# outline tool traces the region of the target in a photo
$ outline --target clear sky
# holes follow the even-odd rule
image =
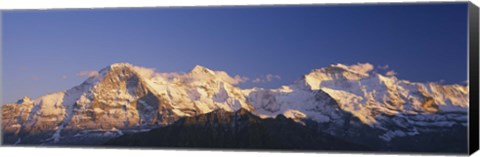
[[[223,70],[230,74],[248,77],[250,81],[239,85],[244,88],[255,86],[272,88],[291,83],[313,69],[338,63],[349,64],[368,62],[378,66],[386,65],[397,72],[397,78],[421,82],[444,80],[447,83],[461,83],[467,79],[467,3],[445,4],[350,5],[251,7],[155,8],[131,9],[43,10],[39,11],[3,11],[3,93],[4,103],[14,102],[26,95],[34,98],[49,93],[70,88],[83,82],[87,77],[78,75],[84,71],[99,70],[114,62],[128,62],[138,66],[150,67],[162,72],[188,72],[196,65],[202,65],[214,70]],[[277,75],[282,79],[274,79],[269,82],[255,83],[251,80],[268,74]]]

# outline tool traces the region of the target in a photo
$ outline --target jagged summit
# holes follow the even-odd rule
[[[369,63],[359,63],[352,65],[336,64],[332,64],[329,66],[324,68],[314,69],[310,73],[303,75],[302,79],[295,83],[313,90],[317,90],[320,89],[320,85],[324,82],[330,82],[334,80],[345,81],[357,81],[371,76],[375,76],[377,74],[372,73],[374,66]]]
[[[111,68],[122,68],[129,67],[133,67],[133,65],[129,63],[125,62],[121,62],[117,63],[114,63],[108,66]]]
[[[214,74],[216,73],[212,70],[200,65],[196,65],[191,71],[191,73],[205,73]]]
[[[359,63],[352,65],[346,65],[338,63],[339,64],[333,64],[328,67],[333,68],[338,68],[351,72],[362,74],[366,75],[374,69],[374,66],[372,64],[368,63]]]
[[[121,63],[114,63],[109,65],[102,69],[97,73],[101,74],[105,74],[111,71],[118,70],[132,70],[135,66],[129,63],[123,62],[119,62]]]
[[[25,96],[23,98],[17,101],[17,104],[25,104],[30,103],[33,101],[29,98],[31,97]]]
[[[371,73],[373,71],[374,67],[372,64],[368,63],[356,63],[358,64],[351,65],[337,64],[333,64],[327,67],[318,69],[312,70],[312,72],[306,75],[327,75],[333,78],[340,79],[343,77],[345,79],[357,79],[365,77],[368,77]]]

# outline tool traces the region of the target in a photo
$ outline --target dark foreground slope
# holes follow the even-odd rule
[[[352,136],[350,131],[344,130],[345,136],[333,136],[322,131],[323,127],[309,122],[305,125],[280,115],[275,118],[262,119],[245,110],[240,110],[236,112],[227,112],[219,110],[201,116],[182,118],[176,122],[168,126],[151,130],[147,132],[127,134],[112,139],[105,143],[104,146],[125,147],[154,148],[198,148],[221,149],[271,149],[317,151],[352,151],[394,153],[411,153],[456,154],[466,154],[467,142],[466,127],[459,125],[455,125],[448,128],[439,129],[435,129],[436,131],[425,132],[418,135],[396,138],[390,141],[383,141],[379,139],[374,131],[366,127],[363,129],[355,129],[359,135],[367,136],[364,138]]]
[[[468,140],[467,127],[460,125],[455,125],[450,127],[422,133],[417,135],[403,137],[392,139],[392,141],[385,143],[383,150],[393,152],[404,152],[421,153],[444,154],[448,154],[467,155],[468,151]]]
[[[244,110],[240,110],[236,112],[226,112],[220,110],[203,115],[192,117],[183,118],[171,125],[142,133],[128,134],[112,139],[104,145],[109,146],[138,147],[174,147],[228,149],[278,149],[301,150],[332,150],[355,151],[367,151],[372,149],[368,147],[348,142],[334,137],[327,134],[317,132],[313,129],[280,115],[275,118],[262,119]]]

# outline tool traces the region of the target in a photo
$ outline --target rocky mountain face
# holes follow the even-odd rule
[[[151,69],[135,66],[125,63],[117,63],[100,70],[97,76],[91,77],[80,85],[68,90],[49,94],[32,100],[26,97],[14,104],[2,105],[2,133],[5,144],[85,144],[85,138],[97,137],[105,137],[105,139],[91,144],[99,144],[124,134],[142,132],[155,128],[159,129],[177,126],[180,121],[194,117],[200,118],[219,111],[231,113],[238,111],[247,112],[261,121],[282,116],[310,129],[314,128],[317,135],[329,135],[340,141],[347,141],[352,144],[365,144],[367,140],[370,147],[386,149],[393,146],[384,143],[406,143],[394,141],[438,133],[443,134],[454,128],[461,133],[463,128],[466,133],[469,99],[468,85],[444,85],[437,83],[416,83],[376,73],[372,64],[360,64],[348,66],[340,64],[314,70],[293,83],[276,89],[264,89],[260,88],[244,89],[235,86],[238,82],[237,78],[229,76],[226,72],[212,70],[198,65],[187,73],[158,73]],[[219,121],[219,125],[225,125],[236,122],[235,118],[226,121]]]

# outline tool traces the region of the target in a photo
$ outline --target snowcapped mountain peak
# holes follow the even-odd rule
[[[110,72],[117,71],[123,71],[136,72],[136,68],[138,68],[138,67],[133,65],[129,63],[124,63],[120,62],[122,63],[115,63],[111,64],[104,68],[99,71],[99,74],[106,74]]]
[[[368,73],[372,71],[374,68],[374,66],[372,64],[368,63],[358,63],[350,66],[342,64],[338,63],[340,64],[335,64],[330,66],[330,67],[334,67],[343,69],[350,72],[361,74],[368,75]]]
[[[156,74],[155,69],[138,66],[133,65],[129,63],[114,63],[104,68],[99,71],[96,79],[103,79],[107,74],[120,75],[134,75],[138,77],[141,77],[145,79],[149,79],[153,77]]]
[[[133,65],[129,63],[123,62],[119,62],[121,63],[114,63],[109,66],[111,68],[122,68],[129,67],[133,67]]]
[[[215,82],[219,83],[220,82],[232,85],[238,84],[245,81],[247,79],[238,75],[237,75],[233,77],[226,72],[224,71],[215,71],[199,65],[196,65],[188,75],[189,75],[191,80],[198,80],[204,82]]]
[[[24,96],[23,98],[17,101],[17,104],[27,104],[32,102],[32,101],[28,96]]]
[[[214,71],[209,69],[205,67],[200,65],[196,65],[191,71],[191,73],[197,73],[206,74],[210,74],[214,75],[215,73]]]
[[[326,82],[338,81],[342,82],[351,80],[356,81],[366,78],[371,77],[373,69],[373,65],[369,63],[359,63],[357,64],[351,65],[337,64],[333,64],[327,67],[313,70],[309,73],[303,76],[303,78],[299,81],[297,81],[297,85],[299,82],[301,86],[309,88],[312,90],[316,90],[320,89],[320,86],[323,82],[328,81]]]
[[[332,123],[332,127],[342,126],[353,119],[359,120],[359,124],[380,129],[386,134],[381,137],[388,140],[394,137],[417,133],[417,129],[430,126],[447,126],[455,124],[465,124],[468,105],[468,87],[461,85],[444,85],[433,83],[425,84],[400,80],[393,76],[384,76],[373,71],[374,66],[369,63],[360,63],[352,65],[334,64],[327,67],[313,70],[290,86],[283,86],[277,89],[265,89],[261,88],[241,89],[235,85],[247,79],[237,75],[233,77],[223,71],[216,71],[197,65],[189,73],[158,73],[154,69],[137,66],[127,63],[114,63],[99,71],[97,75],[90,77],[82,84],[71,89],[50,94],[31,100],[26,96],[15,104],[3,105],[2,131],[14,133],[44,132],[55,131],[53,138],[55,142],[64,130],[103,130],[141,128],[148,128],[170,124],[180,118],[200,115],[218,110],[233,111],[244,109],[262,117],[274,117],[280,114],[299,122],[305,119],[310,119],[319,123]],[[404,120],[413,124],[403,124]]]

